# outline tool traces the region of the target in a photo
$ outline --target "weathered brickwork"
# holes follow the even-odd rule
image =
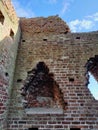
[[[9,110],[8,130],[17,130],[15,129],[23,130],[27,130],[30,128],[37,128],[40,130],[70,130],[70,128],[79,128],[82,130],[98,130],[98,103],[91,94],[86,84],[86,75],[85,77],[86,70],[85,65],[90,57],[97,55],[98,49],[98,32],[86,33],[72,33],[68,32],[66,35],[63,31],[61,34],[56,32],[51,33],[48,29],[47,33],[41,32],[37,33],[36,31],[32,31],[35,26],[30,24],[33,19],[27,20],[29,19],[21,21],[22,37],[19,46],[16,68],[13,87],[13,92],[11,100],[10,111]],[[48,67],[50,71],[54,74],[54,78],[59,85],[60,90],[61,89],[65,103],[65,108],[61,111],[56,110],[48,111],[48,113],[44,113],[45,109],[44,107],[42,111],[38,112],[37,109],[40,110],[39,108],[35,107],[36,111],[31,110],[26,111],[22,103],[22,97],[20,93],[20,90],[24,83],[27,76],[27,72],[31,71],[36,65],[39,61],[43,61]],[[26,25],[28,21],[28,26]]]
[[[70,30],[68,26],[60,17],[56,16],[51,16],[47,18],[40,17],[36,18],[33,18],[32,20],[32,18],[25,20],[25,18],[22,18],[21,21],[21,25],[24,31],[25,30],[25,32],[28,32],[30,38],[31,37],[32,37],[33,34],[45,33],[46,34],[50,33],[55,34],[59,34],[63,33],[65,34],[69,32],[70,32]],[[24,27],[25,25],[25,28]]]
[[[0,53],[0,130],[64,130],[98,130],[98,101],[94,99],[92,95],[87,86],[88,84],[88,71],[92,72],[97,80],[97,70],[98,44],[98,32],[82,33],[71,33],[68,25],[57,16],[53,16],[46,18],[29,18],[31,19],[20,18],[21,36],[20,35],[20,29],[18,25],[18,20],[12,7],[9,0],[8,1],[2,0],[0,3]],[[47,67],[43,70],[42,68],[33,70],[39,63],[44,63]],[[32,93],[35,97],[34,102],[32,102],[30,97],[27,96]],[[56,105],[46,102],[49,100],[54,101],[56,98]],[[28,107],[24,106],[24,103],[27,103],[25,99],[28,99]],[[48,83],[51,79],[53,83]],[[27,75],[31,75],[33,76],[32,78]],[[11,10],[14,13],[10,14]],[[33,106],[29,103],[34,103]],[[37,82],[39,86],[36,87]],[[23,93],[22,89],[24,89],[25,91]],[[26,91],[25,85],[27,85]],[[18,51],[16,50],[18,46]],[[47,80],[47,83],[44,81]],[[91,68],[93,65],[93,69]],[[50,88],[49,90],[48,85]],[[36,93],[32,92],[35,91]],[[35,96],[37,95],[40,97]],[[45,71],[48,70],[48,72]],[[17,59],[16,58],[17,54]]]
[[[13,81],[13,77],[15,65],[15,60],[17,52],[18,40],[19,42],[20,34],[18,20],[17,16],[15,15],[15,11],[11,8],[12,6],[10,2],[11,1],[0,1],[0,129],[6,130],[7,126],[6,124],[7,120],[8,106],[10,97],[12,81]],[[12,14],[10,17],[9,12],[12,12]],[[13,36],[11,30],[13,30]],[[7,3],[7,7],[6,5]]]

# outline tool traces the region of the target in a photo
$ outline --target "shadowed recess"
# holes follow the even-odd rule
[[[25,81],[24,86],[22,89],[21,95],[24,97],[24,107],[27,108],[38,107],[57,108],[59,107],[64,108],[65,105],[62,92],[61,91],[59,88],[59,86],[54,79],[54,77],[53,73],[51,73],[50,74],[49,69],[44,62],[40,62],[35,66],[37,67],[33,68],[30,72],[29,70],[27,77]]]

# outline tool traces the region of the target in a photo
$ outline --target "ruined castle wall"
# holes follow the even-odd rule
[[[16,15],[14,10],[11,4],[10,0],[4,1],[6,0],[0,0],[0,130],[2,129],[5,130],[6,128],[6,124],[8,108],[9,101],[10,97],[12,81],[13,81],[13,77],[15,65],[15,61],[17,53],[17,49],[20,35],[19,20]]]
[[[66,34],[66,29],[62,32],[58,29],[56,29],[60,31],[51,32],[49,27],[50,23],[45,22],[47,26],[43,26],[43,28],[37,28],[38,25],[32,24],[33,19],[25,19],[21,21],[22,33],[21,43],[19,45],[18,55],[14,80],[13,87],[13,95],[12,93],[8,122],[8,130],[29,130],[29,128],[37,128],[40,130],[70,130],[70,128],[80,128],[80,130],[98,130],[98,102],[94,98],[86,85],[86,76],[85,78],[86,69],[84,66],[89,58],[98,55],[98,32],[86,33],[70,33],[70,32]],[[50,70],[54,74],[54,78],[58,84],[63,94],[63,98],[65,102],[65,107],[62,112],[54,111],[46,113],[39,111],[34,112],[30,111],[26,112],[23,106],[22,101],[22,97],[19,90],[23,87],[25,80],[27,76],[27,72],[32,70],[36,65],[40,61],[44,61]],[[47,31],[36,31],[37,29],[45,30]],[[57,25],[57,21],[53,19]],[[60,24],[61,27],[65,24]]]

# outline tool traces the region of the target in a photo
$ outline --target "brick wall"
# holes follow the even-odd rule
[[[16,15],[15,14],[14,9],[12,12],[12,6],[10,2],[11,1],[7,1],[10,4],[8,4],[4,1],[0,1],[0,129],[6,130],[6,123],[7,119],[8,107],[11,91],[11,87],[13,79],[14,70],[15,66],[15,61],[17,53],[17,48],[20,35],[20,30],[18,25],[19,25],[18,19]],[[11,9],[12,14],[10,17],[9,12]],[[7,5],[6,7],[6,3]]]
[[[94,99],[87,86],[86,85],[86,78],[85,76],[86,68],[84,67],[90,57],[93,57],[98,54],[98,32],[86,33],[70,33],[70,31],[66,32],[65,28],[62,33],[59,26],[58,31],[51,32],[50,30],[44,29],[48,31],[35,31],[40,27],[34,26],[36,25],[31,22],[35,19],[22,19],[21,23],[22,33],[22,37],[19,46],[18,54],[17,58],[16,67],[13,85],[13,91],[11,99],[11,103],[9,107],[8,124],[8,130],[27,130],[30,128],[37,128],[40,130],[70,130],[70,128],[79,128],[82,130],[98,130],[98,101]],[[27,76],[27,72],[32,70],[36,65],[39,61],[43,61],[49,68],[50,72],[54,73],[54,79],[58,84],[60,89],[63,94],[63,98],[65,102],[65,107],[61,112],[56,109],[52,111],[47,110],[45,114],[46,109],[44,108],[40,110],[37,106],[35,111],[29,108],[28,113],[23,106],[22,101],[22,97],[19,90],[23,87],[25,80]],[[66,28],[65,24],[59,24],[61,27]],[[53,22],[58,23],[56,19],[52,17],[52,20],[55,19]],[[45,29],[49,25],[46,21],[46,25]],[[55,26],[51,24],[52,28]],[[59,23],[63,23],[60,20]]]

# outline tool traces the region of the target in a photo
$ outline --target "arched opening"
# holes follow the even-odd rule
[[[98,100],[98,55],[95,55],[95,57],[91,57],[87,62],[85,66],[86,68],[86,87],[87,85],[89,89],[94,97],[94,98]]]
[[[12,29],[10,31],[10,36],[13,40],[14,38],[14,33]]]
[[[1,11],[0,12],[0,22],[3,26],[4,21],[4,17]]]
[[[54,79],[54,74],[49,72],[49,68],[47,66],[44,62],[39,62],[36,66],[36,67],[32,69],[32,70],[28,72],[27,77],[25,81],[24,86],[22,89],[21,95],[24,97],[24,107],[27,108],[37,108],[35,107],[40,108],[65,108],[65,103],[63,97],[63,95],[59,87],[59,86]]]

